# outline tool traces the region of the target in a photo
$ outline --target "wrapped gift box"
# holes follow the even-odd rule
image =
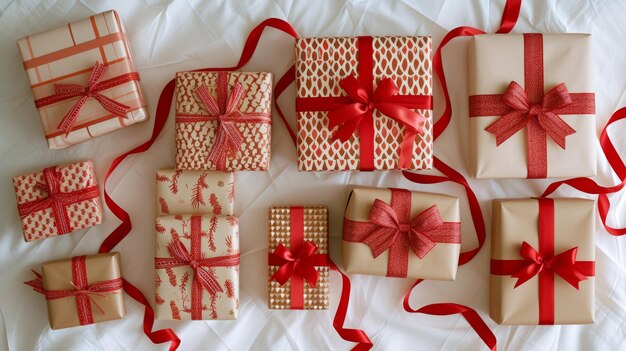
[[[191,320],[236,319],[239,311],[239,238],[238,219],[233,216],[193,215],[177,215],[157,217],[155,257],[156,278],[155,309],[156,318],[163,320]]]
[[[516,199],[512,200],[495,200],[493,204],[493,222],[491,252],[490,305],[490,317],[498,323],[512,325],[563,324],[580,324],[593,323],[594,313],[595,205],[593,200],[579,199]]]
[[[536,34],[496,35],[477,35],[471,41],[469,53],[469,66],[470,164],[471,172],[478,178],[534,178],[596,176],[596,142],[594,80],[591,36],[587,34]]]
[[[116,12],[112,10],[46,32],[25,37],[18,42],[37,108],[40,114],[46,139],[51,149],[59,149],[147,120],[148,116],[138,74],[134,65],[130,48],[122,22]],[[91,93],[88,97],[86,88],[90,88]]]
[[[461,244],[461,230],[458,199],[447,195],[416,192],[400,189],[356,188],[351,192],[345,213],[343,231],[343,259],[346,272],[352,273],[396,277],[407,277],[424,279],[455,280]]]
[[[298,309],[319,310],[328,309],[329,303],[328,221],[328,210],[324,207],[270,207],[269,212],[269,255],[268,259],[269,271],[269,299],[268,304],[270,309]],[[294,265],[290,257],[298,257],[298,269]]]
[[[72,232],[81,229],[97,225],[102,222],[102,211],[99,198],[99,193],[92,161],[85,161],[71,164],[47,168],[43,170],[19,176],[12,178],[25,241],[32,241]]]
[[[428,169],[432,167],[432,106],[431,37],[335,37],[331,38],[296,38],[296,58],[298,165],[299,171],[364,170],[417,169]]]
[[[268,170],[271,152],[271,108],[272,74],[263,72],[254,73],[248,72],[179,72],[176,78],[176,168],[180,169],[229,171],[242,170]]]
[[[120,268],[120,253],[106,253],[94,255],[81,256],[42,263],[42,275],[37,274],[37,279],[25,283],[46,296],[49,321],[52,329],[58,329],[119,319],[125,316],[124,297],[122,293],[123,285]]]
[[[235,192],[235,184],[234,173],[230,172],[206,171],[164,169],[158,171],[156,176],[157,186],[157,216],[165,215],[200,214],[232,215],[233,211]]]

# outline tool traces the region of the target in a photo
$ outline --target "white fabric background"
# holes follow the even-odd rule
[[[259,0],[255,1],[145,0],[107,1],[87,0],[0,0],[0,300],[0,349],[23,350],[166,350],[166,345],[154,346],[141,332],[143,308],[128,297],[126,301],[128,315],[120,321],[58,331],[49,330],[44,298],[22,284],[43,261],[95,252],[106,235],[119,223],[107,209],[104,223],[89,230],[33,243],[23,243],[10,177],[45,166],[84,159],[94,159],[100,181],[113,157],[149,138],[153,120],[61,151],[48,150],[15,42],[19,37],[59,26],[111,8],[117,9],[127,29],[151,114],[155,109],[161,88],[178,70],[235,65],[249,30],[269,16],[288,19],[303,36],[396,35],[432,35],[436,45],[450,28],[468,24],[493,32],[498,26],[504,1],[373,1],[331,1]],[[348,350],[352,345],[338,338],[331,324],[339,297],[341,280],[333,273],[330,312],[270,311],[266,303],[267,207],[282,204],[324,204],[331,209],[332,256],[338,263],[342,212],[347,194],[346,185],[391,186],[451,194],[462,197],[463,248],[472,248],[476,243],[463,190],[454,184],[422,186],[407,182],[399,172],[301,174],[296,171],[295,149],[278,117],[274,121],[271,170],[265,173],[240,172],[237,176],[236,213],[241,221],[241,313],[238,321],[156,322],[156,327],[172,327],[182,340],[181,350]],[[500,327],[488,318],[488,243],[475,260],[460,269],[455,282],[424,282],[410,297],[413,306],[446,301],[464,303],[477,309],[496,333],[501,350],[626,350],[626,238],[614,238],[599,229],[597,239],[597,270],[596,325],[581,326]],[[380,277],[352,276],[353,288],[346,326],[363,328],[375,344],[375,350],[477,350],[485,347],[460,316],[440,317],[404,313],[400,300],[412,281]],[[526,1],[514,32],[593,32],[597,80],[598,132],[615,108],[626,104],[626,46],[625,3],[617,1]],[[118,248],[122,255],[123,274],[152,300],[153,292],[154,171],[174,165],[174,130],[172,118],[150,152],[130,158],[113,176],[109,185],[112,196],[131,213],[134,229]],[[443,52],[454,108],[453,123],[435,145],[436,155],[466,174],[467,146],[467,104],[466,39],[458,39]],[[267,70],[280,77],[293,60],[293,40],[275,31],[267,31],[247,70]],[[538,196],[549,181],[525,180],[472,180],[489,224],[492,198]],[[614,195],[609,223],[626,226],[626,195]],[[600,161],[598,179],[606,185],[617,182],[596,147]],[[293,125],[294,90],[292,86],[281,100]],[[622,154],[626,156],[622,122],[611,131]],[[435,90],[435,116],[442,112],[442,95],[438,81]],[[563,196],[585,196],[564,188],[557,193]]]

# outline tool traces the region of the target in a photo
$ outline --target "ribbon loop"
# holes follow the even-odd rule
[[[80,96],[80,98],[69,110],[57,126],[58,129],[64,132],[67,136],[73,129],[79,113],[88,98],[95,98],[101,105],[104,108],[113,114],[127,119],[127,114],[131,108],[127,106],[101,94],[101,91],[107,87],[99,84],[108,70],[108,66],[97,61],[92,70],[86,87],[75,84],[54,84],[55,93],[60,97],[64,98],[71,97]]]

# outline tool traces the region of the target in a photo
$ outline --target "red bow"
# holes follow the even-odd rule
[[[485,129],[496,136],[496,145],[499,145],[516,133],[531,123],[536,124],[548,134],[561,148],[565,149],[567,136],[577,132],[567,124],[555,111],[572,104],[573,101],[564,83],[560,83],[546,93],[543,97],[541,104],[531,104],[530,100],[525,90],[516,82],[512,81],[507,88],[502,96],[502,101],[513,110],[505,114]]]
[[[194,271],[193,284],[199,283],[204,288],[212,295],[223,290],[216,277],[210,269],[212,267],[223,266],[235,266],[239,264],[239,254],[207,258],[203,258],[198,260],[193,259],[186,248],[177,238],[168,244],[168,251],[172,258],[155,258],[155,268],[170,268],[182,266],[191,266]]]
[[[211,116],[216,118],[218,122],[218,128],[216,134],[215,141],[207,157],[207,159],[214,163],[218,169],[224,170],[227,156],[236,154],[243,142],[243,138],[234,123],[245,115],[239,109],[246,94],[246,90],[243,85],[237,82],[228,96],[227,102],[221,104],[211,95],[208,87],[204,84],[200,85],[196,90],[196,94]],[[218,89],[227,89],[227,86],[218,85]]]
[[[269,264],[273,266],[281,266],[272,276],[269,281],[276,280],[282,287],[292,276],[296,275],[305,279],[311,287],[315,287],[318,279],[319,274],[315,268],[316,264],[318,266],[322,265],[318,256],[327,257],[323,255],[316,254],[318,247],[312,242],[307,240],[303,244],[299,252],[293,253],[286,248],[283,244],[279,244],[273,253],[270,254],[269,260]]]
[[[576,267],[576,256],[578,247],[574,247],[552,257],[545,257],[524,240],[520,250],[520,254],[526,261],[530,261],[528,264],[512,275],[512,277],[518,278],[515,288],[521,285],[536,275],[543,270],[550,270],[558,275],[575,288],[579,290],[579,282],[587,279],[586,275],[580,272]]]
[[[395,210],[389,205],[383,201],[376,199],[369,213],[368,220],[376,225],[370,233],[364,238],[362,242],[368,245],[372,250],[373,256],[377,257],[385,251],[389,249],[399,239],[400,235],[407,235],[409,244],[414,253],[421,259],[437,244],[427,233],[442,227],[444,223],[436,204],[417,215],[408,223],[401,223]]]
[[[72,107],[58,124],[57,129],[66,133],[66,137],[72,131],[79,112],[89,97],[94,98],[107,110],[115,115],[122,117],[127,118],[127,114],[130,110],[130,107],[115,101],[110,98],[103,95],[100,92],[110,87],[106,84],[100,84],[109,67],[96,61],[91,73],[86,87],[76,84],[54,84],[55,93],[57,98],[66,98],[80,96],[80,98]]]
[[[423,125],[426,119],[425,117],[406,107],[390,98],[398,94],[399,90],[391,78],[387,78],[383,79],[374,91],[373,96],[369,95],[367,89],[352,75],[341,80],[340,85],[354,102],[350,104],[345,105],[328,112],[329,122],[329,128],[332,129],[338,126],[340,127],[333,136],[333,140],[339,139],[343,142],[347,141],[359,127],[363,118],[372,113],[375,108],[385,115],[402,124],[414,134],[423,134]]]

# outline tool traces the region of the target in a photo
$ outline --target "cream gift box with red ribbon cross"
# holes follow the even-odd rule
[[[470,162],[471,173],[478,178],[533,178],[594,176],[596,172],[596,143],[594,82],[591,35],[585,34],[538,34],[476,35],[470,43],[469,56],[469,96]]]
[[[45,136],[51,149],[61,149],[148,119],[145,100],[139,82],[140,78],[134,64],[129,43],[122,23],[117,13],[112,10],[44,32],[22,38],[17,43],[23,58],[23,64],[29,79],[35,103],[40,115]]]

